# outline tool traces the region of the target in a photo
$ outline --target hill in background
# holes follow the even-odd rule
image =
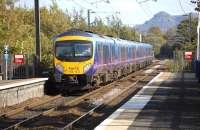
[[[180,15],[171,15],[163,11],[161,12],[160,12],[154,15],[153,18],[152,18],[144,23],[145,24],[137,25],[134,27],[140,32],[146,32],[150,29],[148,28],[154,27],[158,27],[162,30],[161,31],[165,32],[169,29],[174,27],[178,27],[176,26],[182,21],[188,18],[188,16]],[[193,13],[192,12],[192,17],[197,17],[197,14]]]

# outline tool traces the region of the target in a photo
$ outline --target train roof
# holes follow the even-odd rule
[[[68,36],[76,35],[79,36],[92,37],[92,35],[88,32],[78,29],[71,29],[67,31],[59,34],[53,37],[53,39],[55,39],[59,37]]]
[[[153,46],[147,43],[142,43],[134,41],[130,41],[118,38],[115,38],[107,36],[99,35],[92,32],[80,30],[81,29],[71,29],[67,31],[59,34],[53,37],[54,40],[58,38],[58,37],[69,36],[75,35],[79,36],[83,36],[88,37],[95,38],[95,39],[100,41],[104,40],[113,41],[113,40],[117,43],[129,43],[131,46],[131,44],[135,44],[136,46],[140,46],[151,47]]]

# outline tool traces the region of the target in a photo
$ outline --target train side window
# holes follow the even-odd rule
[[[112,59],[112,43],[107,43],[108,45],[108,63],[111,63]]]
[[[107,46],[107,56],[106,60],[107,58],[107,63],[110,63],[110,57],[111,59],[110,55],[111,56],[110,54],[111,50],[110,52],[110,48],[111,47]]]
[[[99,45],[96,41],[96,49],[95,47],[96,55],[95,53],[97,62],[99,65],[99,54],[100,56],[98,48]]]
[[[103,64],[107,63],[106,62],[106,47],[107,46],[103,45]]]
[[[133,47],[132,50],[133,59],[135,59],[135,47]]]
[[[130,61],[132,58],[132,49],[133,48],[129,47],[129,57],[128,55]]]
[[[121,51],[120,47],[119,45],[116,49],[116,59],[119,59],[116,61],[120,61]]]
[[[137,47],[136,52],[136,57],[139,58],[140,56],[139,50],[140,52],[139,47]]]
[[[99,63],[99,58],[98,47],[98,43],[96,41],[95,54],[95,55],[97,63]]]
[[[129,52],[128,47],[125,47],[125,51],[126,49],[125,54],[125,59],[127,62],[128,58],[128,54]]]
[[[127,48],[127,60],[131,59],[130,58],[130,50],[128,46]]]
[[[102,50],[101,43],[98,43],[97,46],[97,51],[98,55],[97,53],[98,57],[97,60],[99,64],[102,64],[102,57],[103,59],[102,54]]]
[[[124,55],[123,47],[121,47],[120,50],[121,53],[120,57],[120,61],[123,61],[123,53]]]
[[[143,47],[142,50],[143,58],[145,55],[145,47]]]
[[[113,44],[112,47],[112,62],[116,61],[115,60],[115,56],[116,58],[115,53],[115,44]]]
[[[126,47],[127,53],[126,60],[129,60],[130,56],[129,57],[130,50],[129,52],[129,47]]]
[[[120,48],[122,49],[121,54],[122,52],[122,61],[125,61],[126,57],[126,48],[124,47]]]
[[[122,52],[121,50],[122,54],[122,61],[126,60],[125,59],[125,47],[122,47]]]
[[[103,45],[103,64],[105,64],[109,63],[109,49],[108,45]]]

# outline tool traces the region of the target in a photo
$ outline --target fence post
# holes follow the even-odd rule
[[[29,61],[28,63],[29,55],[27,54],[24,55],[25,57],[24,61],[25,59],[25,72],[26,76],[24,77],[29,78]]]
[[[11,59],[10,66],[11,70],[10,68],[11,72],[10,71],[11,75],[10,74],[11,77],[9,78],[13,79],[14,77],[14,65],[15,65],[13,61],[14,61],[14,58],[11,54]]]

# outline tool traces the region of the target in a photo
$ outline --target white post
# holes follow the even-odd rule
[[[140,32],[140,42],[142,42],[142,34]]]
[[[5,79],[8,80],[8,65],[9,51],[9,46],[8,45],[4,45],[4,57],[6,66],[5,67]]]
[[[8,60],[5,61],[6,65],[5,70],[6,68],[5,72],[6,70],[5,79],[8,80]]]
[[[197,32],[197,60],[200,60],[200,54],[199,56],[200,47],[199,49],[200,45],[199,46],[200,42],[200,13],[198,11],[198,19]]]

